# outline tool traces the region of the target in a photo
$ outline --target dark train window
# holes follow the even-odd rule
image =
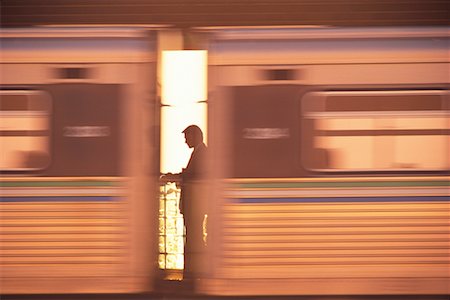
[[[0,157],[0,170],[5,171],[23,171],[44,169],[50,164],[50,129],[51,99],[47,93],[39,91],[13,90],[0,91],[0,146],[2,154]]]
[[[291,177],[298,176],[298,172],[296,155],[298,146],[297,131],[298,118],[297,111],[299,87],[292,85],[269,85],[265,86],[242,86],[233,88],[232,107],[232,119],[230,123],[232,127],[231,151],[232,155],[232,176],[244,178],[249,177]]]
[[[448,158],[450,137],[448,94],[444,91],[433,90],[409,91],[356,91],[312,92],[305,95],[302,100],[302,146],[301,157],[302,165],[308,169],[320,171],[399,171],[446,170],[450,167]]]
[[[122,90],[120,85],[108,84],[69,83],[65,84],[45,85],[46,91],[52,95],[53,102],[52,109],[52,164],[45,170],[45,174],[51,176],[114,176],[119,174],[122,159],[121,148],[126,146],[122,145],[121,140],[124,133],[124,127],[120,125],[120,105],[122,97]]]

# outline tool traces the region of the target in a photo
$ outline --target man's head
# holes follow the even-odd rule
[[[189,148],[191,148],[195,147],[203,142],[203,134],[201,130],[198,126],[194,125],[191,125],[182,131],[185,135],[186,144],[187,144]]]

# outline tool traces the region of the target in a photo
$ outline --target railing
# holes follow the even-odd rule
[[[184,247],[185,231],[184,227],[183,216],[180,212],[179,206],[180,202],[180,188],[174,183],[167,183],[160,186],[159,226],[159,268],[167,270],[182,270],[184,266]]]

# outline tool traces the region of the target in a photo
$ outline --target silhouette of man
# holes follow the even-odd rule
[[[183,215],[186,229],[185,252],[184,278],[187,279],[195,278],[201,263],[201,258],[204,246],[203,239],[203,219],[206,213],[201,202],[200,190],[201,180],[206,179],[206,160],[207,148],[203,141],[203,134],[200,128],[195,125],[189,125],[183,132],[185,136],[185,140],[188,147],[193,149],[190,159],[186,167],[181,173],[175,174],[170,173],[161,177],[162,182],[177,182],[181,187],[180,210]]]

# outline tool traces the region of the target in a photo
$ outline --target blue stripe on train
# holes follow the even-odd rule
[[[239,203],[309,203],[332,202],[415,202],[438,201],[450,201],[450,196],[402,196],[400,197],[316,197],[294,198],[245,198],[231,199],[231,201]]]
[[[120,199],[120,197],[104,196],[38,196],[34,197],[33,195],[29,197],[0,197],[0,202],[100,202],[115,201]]]

